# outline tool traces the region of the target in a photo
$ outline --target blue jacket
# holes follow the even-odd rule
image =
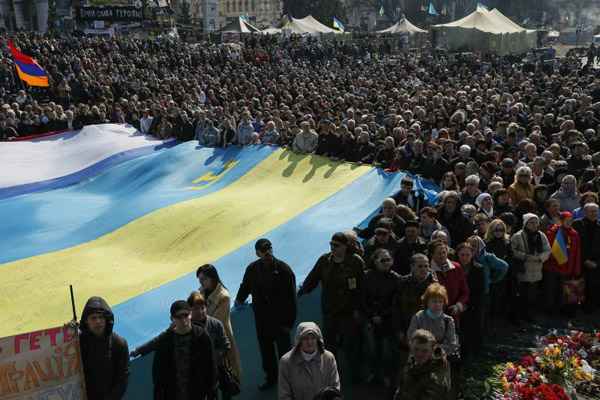
[[[476,258],[475,261],[483,266],[484,274],[484,289],[486,296],[490,291],[490,285],[502,281],[506,275],[508,268],[508,263],[505,261],[499,258],[493,253],[488,253],[484,248]]]

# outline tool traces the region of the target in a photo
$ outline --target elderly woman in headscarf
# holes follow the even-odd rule
[[[553,198],[558,199],[560,203],[560,211],[566,211],[572,212],[579,206],[580,200],[580,195],[577,189],[577,181],[574,175],[565,175],[562,179],[560,188],[554,193],[549,197]]]
[[[334,355],[326,349],[320,328],[314,322],[303,322],[298,325],[295,344],[294,348],[284,355],[279,363],[278,400],[313,400],[322,389],[329,387],[340,389],[340,380],[337,365]]]
[[[485,215],[489,218],[492,218],[494,215],[494,205],[492,197],[489,193],[482,193],[475,199],[475,204],[478,208],[478,213],[481,213]]]

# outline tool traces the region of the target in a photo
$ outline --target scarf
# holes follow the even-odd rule
[[[318,351],[315,350],[313,353],[306,353],[303,351],[301,351],[301,354],[303,358],[306,362],[308,362],[315,358],[316,354],[317,356]]]
[[[434,312],[429,309],[426,309],[425,312],[428,317],[435,320],[440,319],[443,315],[443,310],[438,312]]]
[[[526,236],[528,254],[533,254],[531,255],[542,253],[543,247],[541,237],[539,231],[531,232],[524,228],[524,232]]]

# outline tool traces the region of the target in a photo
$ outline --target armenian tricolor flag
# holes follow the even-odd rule
[[[45,70],[32,58],[22,53],[17,49],[15,47],[11,40],[7,43],[13,57],[19,78],[30,86],[45,87],[49,87],[48,76]]]
[[[567,243],[562,229],[558,229],[555,239],[553,243],[551,251],[553,256],[559,265],[565,264],[568,260],[568,255],[569,257]]]

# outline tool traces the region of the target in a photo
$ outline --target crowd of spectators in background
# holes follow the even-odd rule
[[[323,335],[315,324],[300,325],[296,347],[288,340],[293,321],[281,322],[278,336],[268,333],[260,345],[267,381],[261,386],[265,390],[279,382],[280,399],[310,399],[293,381],[295,362],[310,364],[315,351],[332,371],[339,351],[347,356],[346,373],[354,381],[382,382],[399,399],[437,399],[461,397],[462,366],[476,354],[497,325],[509,322],[519,326],[537,318],[542,312],[574,318],[581,303],[584,312],[597,312],[600,306],[600,224],[598,220],[598,192],[600,185],[600,77],[597,71],[573,57],[558,60],[553,67],[525,66],[512,57],[451,56],[430,52],[392,56],[385,44],[377,48],[361,43],[297,39],[256,39],[237,50],[229,46],[210,47],[170,40],[54,38],[20,35],[14,40],[22,51],[35,57],[50,75],[52,84],[48,91],[34,93],[19,88],[5,48],[0,62],[1,136],[8,138],[108,122],[133,124],[143,133],[216,147],[259,144],[287,146],[295,152],[376,165],[390,171],[407,171],[438,184],[441,190],[436,201],[425,198],[412,177],[404,177],[397,193],[382,204],[381,212],[365,228],[332,235],[330,252],[322,256],[299,289],[300,297],[322,284]],[[210,309],[215,290],[223,290],[213,266],[208,277],[200,269],[197,276],[210,282],[201,297],[177,305],[172,318],[188,318],[196,301]],[[559,234],[566,241],[567,261],[550,251]],[[257,246],[257,255],[272,269],[273,248]],[[224,353],[235,351],[228,314],[221,319],[230,343]],[[365,337],[369,349],[366,366],[357,350]],[[566,284],[572,284],[573,297],[564,297]],[[277,375],[272,361],[283,357]],[[239,366],[237,356],[229,357],[235,371]],[[325,381],[340,386],[334,375]],[[253,290],[246,280],[245,297]]]

